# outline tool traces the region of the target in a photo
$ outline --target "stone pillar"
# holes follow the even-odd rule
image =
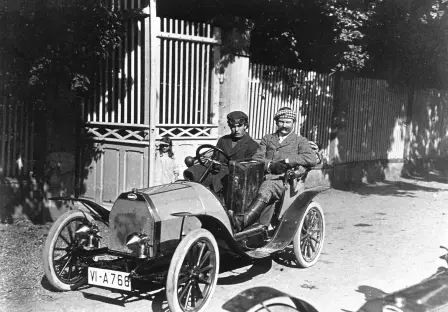
[[[239,110],[249,114],[248,90],[249,84],[249,55],[250,33],[247,31],[242,31],[234,28],[232,29],[222,29],[222,48],[221,52],[219,81],[221,85],[220,92],[218,130],[218,135],[222,136],[229,133],[230,131],[227,125],[226,115],[232,111]]]

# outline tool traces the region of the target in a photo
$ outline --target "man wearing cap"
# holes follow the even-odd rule
[[[305,166],[315,166],[317,162],[316,154],[311,147],[307,139],[297,134],[292,132],[297,114],[288,107],[283,107],[273,116],[277,126],[277,132],[265,135],[261,141],[258,149],[253,158],[256,160],[264,162],[266,175],[265,180],[259,188],[257,196],[251,204],[246,213],[234,216],[230,210],[229,212],[234,221],[236,230],[240,231],[257,221],[264,210],[268,205],[280,199],[284,190],[284,184],[281,178],[289,167],[294,167],[298,165]]]
[[[244,112],[240,111],[235,111],[227,114],[227,123],[231,131],[231,133],[220,138],[218,141],[216,146],[221,149],[229,156],[231,160],[238,160],[248,158],[252,158],[256,152],[259,146],[249,135],[247,132],[248,126],[248,116]]]
[[[239,160],[253,157],[259,147],[258,143],[253,140],[247,132],[248,126],[248,117],[243,111],[233,111],[227,115],[227,122],[230,129],[231,133],[220,138],[218,141],[216,146],[229,156],[230,160]],[[225,179],[228,173],[228,168],[223,166],[220,172],[209,175],[203,184],[209,187],[213,187],[214,191],[218,193],[222,190],[225,183]],[[194,166],[184,171],[184,176],[192,180],[196,180],[201,176],[205,169],[203,166]],[[216,152],[215,158],[221,162],[225,162],[226,160],[222,154]]]

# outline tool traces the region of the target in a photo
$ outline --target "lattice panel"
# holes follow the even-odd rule
[[[134,128],[128,124],[126,127],[119,127],[107,125],[108,126],[94,126],[86,127],[87,136],[96,140],[130,142],[139,143],[137,142],[145,143],[149,143],[149,128],[140,128],[142,127]]]
[[[173,127],[169,127],[159,126],[159,137],[168,136],[172,138],[212,138],[212,128],[209,126],[203,126],[195,127],[187,126],[183,127],[181,126]]]

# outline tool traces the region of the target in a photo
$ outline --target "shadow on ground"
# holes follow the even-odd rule
[[[230,285],[243,283],[248,281],[259,275],[263,274],[269,271],[272,267],[272,260],[270,257],[262,259],[256,260],[252,260],[248,258],[236,258],[231,255],[224,255],[221,259],[221,266],[220,273],[230,272],[247,266],[251,265],[247,270],[241,273],[234,273],[234,275],[225,276],[218,279],[218,285]]]
[[[338,188],[338,190],[344,191],[357,194],[364,196],[375,195],[384,196],[407,197],[417,197],[414,193],[416,191],[421,191],[433,193],[442,192],[448,192],[448,189],[444,188],[431,187],[418,184],[418,180],[414,179],[410,180],[409,178],[408,183],[406,180],[398,181],[386,181],[380,182],[373,184],[355,184],[347,185],[342,188]]]

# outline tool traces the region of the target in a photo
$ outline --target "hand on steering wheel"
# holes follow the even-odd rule
[[[199,146],[196,151],[196,158],[200,164],[204,166],[208,166],[210,162],[212,162],[216,164],[227,166],[230,160],[230,158],[223,150],[213,145],[205,144],[200,146]],[[218,160],[212,158],[218,154],[222,154],[225,158],[225,162],[221,162]],[[204,149],[208,149],[204,151],[203,152]],[[213,151],[213,153],[209,152]]]
[[[222,166],[228,166],[229,160],[230,162],[230,158],[223,150],[213,145],[205,144],[198,147],[196,151],[196,157],[195,157],[202,166],[206,167],[205,172],[201,176],[198,183],[201,183],[212,170],[215,166],[213,165]],[[223,155],[225,159],[225,163],[212,158],[217,156],[217,154]],[[204,151],[202,150],[207,149]],[[210,152],[213,151],[213,153]]]

